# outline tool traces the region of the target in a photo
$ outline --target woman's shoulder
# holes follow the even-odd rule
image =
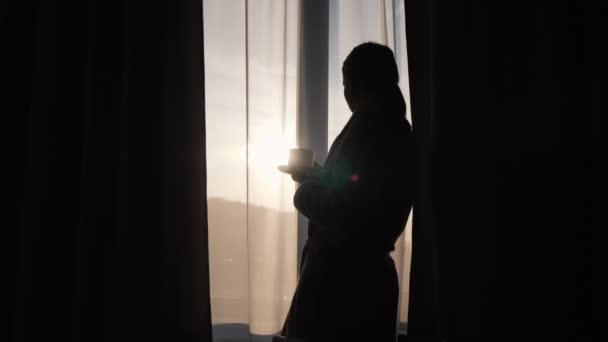
[[[352,125],[351,129],[361,134],[371,136],[376,136],[382,140],[387,139],[391,139],[411,136],[412,132],[411,126],[405,115],[401,115],[397,113],[377,113],[365,112],[360,114]]]

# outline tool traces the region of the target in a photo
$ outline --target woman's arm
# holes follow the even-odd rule
[[[374,143],[373,139],[368,139],[362,145],[358,136],[354,133],[344,142],[347,149],[341,156],[333,170],[327,171],[332,173],[327,182],[319,179],[304,179],[294,196],[294,205],[299,211],[313,222],[325,227],[335,227],[350,226],[367,222],[373,219],[378,207],[382,205],[381,193],[385,187],[383,183],[387,180],[381,177],[388,166],[383,157],[384,153],[377,149],[381,147]]]

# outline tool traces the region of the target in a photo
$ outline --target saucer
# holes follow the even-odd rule
[[[280,171],[287,174],[292,174],[296,173],[303,174],[309,173],[314,169],[311,167],[302,167],[286,165],[280,165],[281,166],[278,166],[279,171]]]

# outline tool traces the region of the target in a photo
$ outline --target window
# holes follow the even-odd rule
[[[291,179],[277,171],[276,166],[285,163],[288,149],[297,146],[308,132],[297,124],[303,119],[297,115],[311,115],[298,110],[298,105],[307,100],[298,78],[298,63],[311,63],[300,58],[298,28],[306,21],[314,23],[315,17],[301,17],[301,3],[297,0],[278,1],[274,0],[204,0],[204,15],[207,141],[209,237],[211,296],[215,341],[242,341],[258,338],[264,341],[281,330],[297,281],[298,243],[302,243],[304,222],[293,208],[292,199],[295,186]],[[409,104],[403,1],[379,0],[332,0],[326,1],[306,1],[307,7],[326,4],[329,23],[325,29],[328,41],[327,60],[327,75],[321,75],[321,79],[327,79],[327,92],[325,122],[309,120],[323,129],[314,132],[316,139],[325,139],[321,145],[329,146],[350,115],[342,95],[341,63],[354,46],[365,41],[374,41],[386,44],[394,50],[401,73],[401,87]],[[409,275],[409,239],[400,240],[393,256],[401,274]],[[401,321],[406,321],[407,276],[402,276],[402,290]]]

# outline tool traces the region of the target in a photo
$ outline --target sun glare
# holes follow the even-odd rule
[[[289,149],[294,148],[293,143],[289,143],[285,136],[274,134],[269,134],[263,137],[254,142],[249,144],[249,151],[250,165],[255,175],[261,177],[266,178],[269,186],[273,187],[278,184],[284,175],[278,171],[277,166],[287,164]]]

